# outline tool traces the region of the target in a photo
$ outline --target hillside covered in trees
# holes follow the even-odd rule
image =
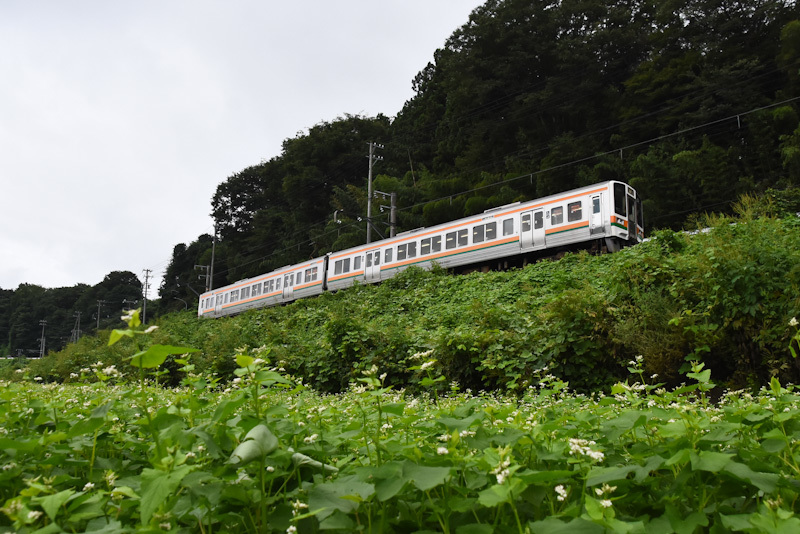
[[[603,180],[618,179],[634,185],[643,197],[647,229],[680,227],[690,214],[707,211],[725,212],[741,194],[800,185],[800,24],[793,0],[669,0],[566,1],[488,0],[450,38],[413,80],[414,95],[394,117],[344,116],[338,120],[310,127],[307,132],[284,141],[280,155],[236,172],[220,183],[210,205],[218,230],[214,285],[220,285],[365,241],[367,188],[368,142],[384,144],[375,167],[374,188],[382,192],[397,192],[399,231],[473,214],[493,206],[536,197]],[[213,236],[204,235],[192,244],[176,246],[160,292],[166,307],[183,308],[175,298],[197,299],[185,284],[196,277],[195,264],[210,265]],[[387,228],[388,216],[375,203],[372,208],[377,228]]]

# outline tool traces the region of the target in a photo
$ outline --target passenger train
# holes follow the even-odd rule
[[[561,250],[581,245],[594,245],[614,252],[623,247],[641,242],[644,236],[641,200],[634,189],[622,182],[609,181],[529,201],[516,203],[487,210],[481,214],[430,227],[415,229],[389,238],[322,256],[206,292],[199,299],[198,316],[214,318],[236,314],[249,309],[276,305],[349,287],[356,283],[374,283],[391,278],[412,264],[428,270],[435,263],[446,269],[463,269],[469,267],[484,267],[532,256],[541,256],[553,250]]]

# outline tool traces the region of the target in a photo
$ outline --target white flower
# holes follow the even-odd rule
[[[445,447],[438,447],[437,450],[437,454],[440,455],[445,455],[449,454],[449,450]]]
[[[308,444],[313,444],[317,439],[319,437],[318,434],[313,434],[310,436],[308,436],[304,438],[304,442]]]
[[[143,332],[146,334],[152,333],[154,331],[158,329],[158,326],[154,325],[149,327]]]
[[[566,499],[568,492],[564,487],[563,485],[559,485],[554,488],[554,489],[558,496],[557,499],[562,502]]]
[[[603,508],[608,508],[612,506],[612,502],[610,500],[606,499],[600,501],[601,506],[605,507]]]
[[[439,436],[438,437],[437,439],[442,442],[446,442],[450,440],[450,435],[448,434],[443,434]]]
[[[425,370],[433,366],[436,362],[436,360],[431,360],[429,361],[424,363],[420,366],[420,370],[424,371]]]
[[[163,530],[167,530],[167,531],[171,530],[172,525],[169,523],[165,522],[159,524],[159,528]]]
[[[30,511],[28,514],[28,518],[32,520],[35,520],[39,518],[43,513],[42,511]]]
[[[793,317],[789,322],[789,326],[796,327],[799,325],[798,321],[796,317]]]
[[[91,482],[87,482],[83,488],[83,491],[88,491],[94,488],[96,486]]]
[[[286,533],[289,534],[296,534],[297,530],[296,526],[292,525],[291,525],[287,528]]]

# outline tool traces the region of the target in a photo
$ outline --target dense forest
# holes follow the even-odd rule
[[[337,120],[318,124],[284,142],[280,154],[222,178],[210,204],[218,236],[200,235],[193,243],[176,245],[160,286],[161,312],[192,308],[202,287],[195,265],[209,265],[215,245],[214,287],[365,241],[369,142],[378,143],[374,189],[397,194],[399,232],[480,212],[489,207],[532,198],[607,179],[619,179],[635,186],[643,198],[647,230],[681,227],[689,217],[702,212],[727,212],[740,195],[800,185],[800,30],[796,2],[787,0],[620,0],[604,2],[593,0],[487,0],[453,33],[411,82],[414,94],[394,116],[366,117],[346,114]],[[48,320],[48,346],[56,348],[70,339],[78,310],[83,330],[95,328],[99,300],[111,303],[99,313],[116,321],[124,300],[141,300],[141,282],[131,275],[112,298],[99,285],[53,290],[24,285],[15,290],[0,290],[0,353],[38,352],[42,318]],[[379,196],[373,202],[373,232],[388,232],[387,200]]]
[[[82,284],[71,287],[48,289],[34,284],[22,284],[15,290],[0,289],[0,356],[18,356],[35,357],[44,352],[62,349],[69,341],[76,341],[83,334],[119,325],[121,310],[142,306],[142,284],[134,273],[127,271],[116,271],[106,275],[101,282],[93,286]]]
[[[532,198],[607,179],[619,179],[634,185],[644,198],[647,228],[677,228],[693,213],[709,211],[725,212],[741,194],[800,184],[800,75],[800,27],[795,2],[779,0],[668,0],[566,1],[490,0],[473,12],[467,23],[455,31],[413,81],[414,95],[393,118],[352,116],[317,125],[283,143],[280,155],[232,174],[219,185],[210,205],[218,228],[214,287],[365,241],[369,142],[380,143],[374,189],[397,194],[399,231],[470,215],[496,205]],[[196,279],[195,264],[210,264],[212,236],[205,235],[189,245],[176,246],[160,295],[195,299],[185,282]],[[379,196],[373,205],[374,228],[388,233],[387,201]],[[173,299],[167,306],[180,310],[182,303]]]

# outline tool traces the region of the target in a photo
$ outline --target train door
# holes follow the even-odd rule
[[[590,234],[599,234],[605,232],[605,228],[603,214],[602,194],[597,194],[590,197],[591,210],[590,219]]]
[[[376,281],[380,280],[380,249],[377,249],[366,252],[365,279],[368,282]]]
[[[520,230],[520,243],[521,249],[528,249],[545,246],[544,210],[540,208],[533,210],[521,213]]]
[[[283,287],[283,296],[284,300],[288,300],[292,298],[293,294],[293,289],[295,280],[294,279],[295,273],[289,273],[284,276]]]
[[[222,294],[216,294],[214,297],[215,300],[214,305],[214,315],[215,317],[219,317],[222,311],[222,309],[223,299]]]

